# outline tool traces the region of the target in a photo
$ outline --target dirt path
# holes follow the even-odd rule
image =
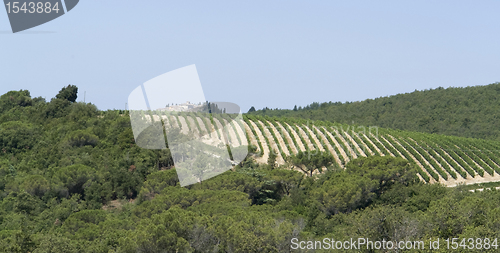
[[[297,154],[298,152],[297,148],[293,142],[293,141],[287,130],[278,122],[276,122],[278,126],[281,130],[281,131],[285,137],[293,154]]]
[[[335,160],[336,164],[337,163],[342,169],[343,167],[342,163],[340,159],[335,151],[335,149],[333,148],[328,140],[322,132],[315,126],[313,126],[319,135],[322,140],[325,144],[330,152],[333,156]]]
[[[358,154],[364,157],[367,157],[363,150],[360,147],[354,139],[350,136],[348,132],[344,132],[344,133],[346,137],[353,145],[358,152]]]
[[[408,154],[409,158],[413,160],[417,165],[429,178],[429,183],[436,183],[436,181],[427,171],[424,167],[411,153],[407,151],[406,153]],[[406,151],[406,148],[400,144],[397,140],[390,135],[386,135],[390,138],[398,145],[404,150]],[[386,139],[382,136],[380,137],[382,138],[397,151],[400,156],[400,157],[404,158],[406,156],[404,156]]]
[[[262,127],[264,131],[264,133],[267,138],[269,142],[269,144],[276,155],[277,156],[276,159],[277,163],[280,164],[280,165],[285,163],[284,159],[282,156],[276,143],[275,140],[272,135],[268,128],[260,121],[258,121],[258,125],[259,123]]]
[[[304,126],[306,130],[309,134],[313,140],[314,141],[321,152],[324,152],[325,150],[321,143],[314,133],[313,132],[308,126]]]
[[[484,174],[484,177],[477,176],[474,178],[468,179],[465,181],[465,185],[467,185],[481,183],[495,182],[500,181],[500,175],[495,172],[494,175],[495,176],[492,176],[487,173]],[[449,187],[454,187],[458,185],[460,183],[454,184],[449,183],[451,184],[447,185]]]
[[[296,141],[298,146],[300,146],[297,148],[300,148],[300,151],[305,152],[306,150],[306,149],[299,136],[296,132],[291,126],[286,123],[285,123],[290,131],[294,137]]]
[[[290,153],[286,144],[281,135],[278,131],[274,126],[274,125],[267,121],[270,127],[277,139],[280,146],[285,154],[285,155],[290,156]]]
[[[309,148],[310,151],[315,150],[315,148],[311,141],[310,140],[307,135],[303,130],[302,128],[297,125],[295,125],[297,128],[299,132],[300,136],[302,136],[302,137],[306,143],[306,144]]]
[[[350,160],[345,151],[342,147],[337,141],[335,137],[324,127],[323,128],[327,134],[334,143],[336,147],[339,151],[343,158],[346,164],[350,161]]]
[[[223,119],[224,124],[225,124],[224,128],[228,130],[227,131],[229,134],[229,142],[231,146],[236,147],[240,146],[241,145],[231,124],[230,125],[226,119]]]
[[[270,152],[269,147],[268,147],[263,134],[262,134],[260,130],[254,122],[250,120],[250,123],[257,134],[258,139],[260,142],[262,146],[263,150],[263,155],[259,160],[255,159],[258,161],[260,161],[260,163],[267,163],[267,162],[269,155]]]

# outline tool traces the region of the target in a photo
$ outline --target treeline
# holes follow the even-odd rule
[[[127,111],[98,111],[94,105],[76,102],[77,87],[67,86],[50,103],[40,98],[31,98],[29,91],[16,91],[0,96],[0,252],[98,252],[292,252],[291,238],[303,240],[341,239],[364,237],[373,240],[428,240],[432,238],[498,238],[500,231],[500,192],[492,191],[473,193],[459,187],[450,189],[437,185],[423,184],[417,180],[414,166],[401,158],[373,156],[351,160],[343,171],[322,158],[325,154],[316,154],[321,158],[309,164],[300,165],[301,157],[289,158],[296,167],[326,166],[321,174],[305,173],[276,166],[255,164],[250,156],[233,169],[213,178],[188,187],[181,187],[168,150],[144,150],[135,145]],[[492,246],[490,252],[497,252]]]
[[[439,88],[365,100],[360,102],[341,102],[313,103],[304,107],[296,107],[291,110],[285,110],[265,108],[252,113],[262,115],[296,117],[317,120],[324,120],[341,123],[374,126],[396,129],[478,138],[500,140],[500,118],[496,116],[500,108],[500,83],[494,83],[489,85],[460,88]]]

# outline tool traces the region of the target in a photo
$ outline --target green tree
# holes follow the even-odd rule
[[[302,152],[298,152],[297,154],[288,158],[288,162],[292,164],[292,165],[301,169],[308,173],[310,177],[316,169],[322,172],[322,168],[330,165],[333,163],[334,159],[332,155],[326,152],[319,152],[316,154],[311,155],[310,153]]]
[[[67,100],[71,102],[75,102],[77,98],[78,88],[77,86],[71,85],[66,86],[68,87],[63,87],[56,96],[57,99]]]

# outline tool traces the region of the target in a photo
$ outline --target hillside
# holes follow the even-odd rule
[[[354,125],[345,125],[322,121],[314,121],[292,118],[274,118],[246,115],[243,124],[227,124],[232,121],[222,114],[215,115],[211,120],[203,113],[170,113],[162,116],[165,127],[177,127],[185,134],[191,133],[202,139],[206,139],[207,143],[225,143],[224,137],[230,146],[235,147],[248,144],[247,139],[255,147],[257,155],[254,159],[259,163],[264,164],[268,163],[270,154],[276,155],[276,165],[286,165],[289,157],[302,152],[310,156],[318,155],[323,152],[333,155],[335,167],[343,168],[352,160],[359,157],[380,156],[390,156],[404,158],[416,166],[420,179],[425,182],[434,183],[438,182],[448,186],[455,186],[459,184],[500,181],[500,142],[488,140],[431,134]],[[227,126],[226,138],[222,131],[222,126]]]
[[[460,88],[439,88],[365,100],[360,102],[314,103],[303,108],[297,108],[297,110],[274,110],[266,108],[252,113],[258,115],[296,117],[315,120],[324,120],[341,123],[383,127],[387,128],[467,137],[500,140],[500,118],[497,114],[500,110],[500,83],[494,83],[489,85]]]
[[[480,186],[494,189],[470,193],[477,185],[449,187],[434,183],[438,181],[450,185],[462,182],[489,181],[498,179],[498,142],[418,133],[337,124],[326,122],[284,118],[245,117],[242,124],[226,124],[228,115],[215,115],[211,121],[200,113],[162,115],[163,127],[182,128],[180,132],[205,136],[208,143],[222,144],[225,135],[230,146],[241,147],[250,141],[252,155],[232,169],[200,183],[181,188],[169,149],[150,150],[139,147],[135,141],[128,111],[99,111],[94,105],[76,102],[77,87],[64,87],[50,103],[41,98],[32,98],[27,90],[13,91],[0,96],[0,252],[62,252],[67,253],[148,252],[290,252],[294,245],[292,239],[309,240],[364,238],[374,241],[401,241],[408,235],[400,231],[411,231],[411,239],[429,243],[428,238],[440,238],[443,243],[446,238],[498,238],[500,191],[495,191],[496,182]],[[271,166],[274,153],[278,165],[300,151],[314,159],[330,153],[335,163],[322,171],[309,174],[288,166]],[[485,242],[492,248],[488,252],[497,252],[497,241]],[[360,252],[382,252],[375,250],[360,250]],[[186,160],[192,159],[193,155],[186,153]],[[226,135],[220,130],[226,125]]]

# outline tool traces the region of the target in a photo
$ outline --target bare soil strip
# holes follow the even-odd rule
[[[353,144],[355,148],[358,152],[358,154],[359,154],[364,157],[367,157],[363,150],[360,147],[354,139],[350,136],[348,132],[344,132],[345,135],[348,140]]]
[[[433,166],[427,161],[423,155],[418,152],[415,148],[407,142],[403,140],[399,140],[402,142],[407,145],[407,146],[415,151],[425,163],[428,166],[437,174],[439,179],[439,183],[445,184],[447,180],[443,178]],[[445,168],[441,168],[447,175],[448,179],[454,179],[443,169]],[[391,136],[394,140],[395,138]],[[415,145],[419,145],[417,144],[415,143]],[[438,163],[437,163],[438,165],[440,164]]]
[[[227,139],[229,139],[227,135],[223,130],[224,130],[222,125],[219,121],[219,120],[214,117],[213,120],[214,122],[217,126],[217,128],[221,138],[221,141],[226,144],[229,140]]]
[[[260,162],[263,163],[267,163],[267,162],[269,155],[270,152],[269,147],[268,147],[264,137],[260,130],[254,122],[250,120],[250,123],[257,134],[257,136],[264,150],[263,151],[263,155],[260,159]]]
[[[298,146],[300,146],[297,148],[300,148],[300,151],[305,152],[306,150],[306,149],[301,139],[294,129],[289,125],[286,123],[285,123],[290,131],[294,137],[296,141]]]
[[[197,126],[196,125],[196,124],[193,118],[189,116],[186,116],[186,117],[190,124],[192,129],[191,128],[191,132],[195,133],[195,136],[200,137],[201,137],[201,135]]]
[[[325,131],[330,138],[334,143],[337,149],[338,149],[342,156],[345,162],[346,163],[350,161],[350,160],[346,153],[342,147],[337,141],[335,137],[324,127]]]
[[[241,120],[239,124],[238,122],[233,122],[234,126],[235,129],[236,127],[236,132],[240,138],[241,142],[242,142],[241,145],[248,145],[248,141],[246,136],[245,133],[241,127],[242,127],[240,123],[241,123],[242,122],[244,123],[242,119]]]
[[[197,117],[196,118],[196,119],[198,123],[200,126],[202,133],[202,135],[207,135],[212,132],[212,130],[208,131],[204,123],[204,122],[201,118]]]
[[[460,183],[465,182],[469,179],[473,179],[472,178],[467,172],[467,178],[463,178],[459,172],[450,164],[448,163],[446,159],[445,159],[437,152],[435,152],[436,156],[443,161],[455,172],[457,176],[457,180],[456,178],[457,183]]]
[[[465,164],[474,172],[474,177],[480,176],[479,175],[475,170],[475,169],[470,166],[464,159],[457,154],[458,158]]]
[[[489,174],[489,173],[473,159],[463,150],[462,151],[467,157],[473,161],[476,166],[483,169],[484,171],[484,175]],[[494,171],[495,171],[494,168],[492,168],[485,162],[479,157],[476,158],[480,160],[485,164],[486,164],[486,166]],[[461,150],[458,146],[454,145],[455,147],[456,148]]]
[[[466,180],[465,185],[475,184],[480,183],[495,182],[500,181],[500,175],[495,172],[493,176],[492,176],[487,173],[484,174],[484,177],[477,176],[474,178]],[[453,185],[446,185],[449,187],[453,187],[459,185],[457,184]]]
[[[299,153],[298,152],[297,148],[296,148],[294,143],[291,137],[286,129],[278,122],[276,122],[278,126],[281,130],[283,134],[287,140],[288,143],[292,153],[295,154]]]
[[[417,175],[419,179],[421,182],[425,182],[425,181],[422,176],[418,173],[417,174]]]
[[[392,156],[395,157],[395,154],[394,154],[382,144],[378,138],[379,137],[375,137],[371,132],[370,135],[375,139],[376,139],[379,144]]]
[[[328,140],[322,132],[315,126],[313,126],[316,130],[322,140],[326,145],[328,149],[333,156],[337,164],[341,167],[343,167],[341,161],[336,152],[334,148],[333,148]]]
[[[311,130],[308,126],[304,126],[305,128],[306,129],[313,140],[314,141],[321,152],[324,152],[325,150],[318,138],[317,139],[315,132],[314,134],[312,130],[311,132]]]
[[[171,115],[170,114],[169,119],[172,123],[173,126],[176,127],[181,128],[181,127],[178,121],[177,122],[177,118],[173,115]]]
[[[268,123],[270,127],[277,139],[280,146],[285,154],[285,155],[290,156],[290,153],[287,146],[284,141],[281,135],[278,131],[274,126],[275,125],[271,124],[268,120]]]
[[[228,130],[227,131],[229,135],[229,142],[231,146],[236,147],[240,146],[242,144],[240,144],[235,132],[234,129],[231,124],[230,125],[226,119],[223,119],[225,126],[224,128]]]
[[[488,157],[487,157],[489,161],[491,161],[495,166],[500,167],[497,163]],[[482,152],[481,150],[476,147],[474,147],[469,145],[470,148],[473,148],[480,152]],[[492,169],[495,170],[493,167]],[[489,167],[491,168],[491,166]]]
[[[311,141],[309,139],[307,135],[303,130],[302,128],[297,125],[296,126],[298,129],[299,133],[303,138],[306,143],[306,144],[309,148],[309,150],[315,150],[315,148]]]
[[[256,147],[257,149],[257,151],[261,151],[256,138],[251,130],[251,128],[245,123],[247,122],[243,122],[244,128],[245,126],[245,131],[247,132],[250,139],[250,144]]]
[[[424,173],[426,173],[429,178],[429,183],[436,183],[436,181],[427,171],[424,167],[409,151],[406,152],[410,158],[411,159],[417,164]],[[395,138],[390,135],[386,135],[390,138],[392,138],[395,143],[401,147],[406,151],[406,148],[399,143]],[[398,153],[401,157],[405,157],[394,147],[393,147]],[[393,145],[382,136],[381,137],[385,139],[388,144],[392,146]]]
[[[396,151],[398,156],[404,158],[406,157],[400,153],[398,149],[397,149],[386,139],[382,136],[379,136],[386,141],[388,145],[389,145]],[[383,145],[382,142],[381,144]]]
[[[260,121],[258,121],[258,124],[260,124],[264,130],[264,133],[267,138],[272,149],[275,153],[277,155],[276,160],[278,164],[284,164],[285,162],[283,157],[282,156],[276,143],[275,140],[272,135],[268,128]]]
[[[364,134],[362,135],[365,140],[370,143],[375,150],[378,154],[379,155],[381,156],[385,156],[385,154],[379,149],[377,145],[375,145],[366,134]]]
[[[353,135],[354,135],[358,138],[361,143],[360,143],[365,149],[363,150],[368,151],[368,153],[372,156],[377,154],[368,147],[370,146],[368,146],[360,135],[354,132],[353,131]],[[372,144],[371,142],[372,146],[374,146],[373,143]],[[366,152],[365,153],[366,155]]]
[[[207,144],[209,145],[216,146],[220,144],[224,144],[217,138],[217,135],[211,123],[209,125],[207,129],[207,126],[205,124],[206,121],[205,121],[198,117],[196,117],[196,119],[198,122],[203,133],[202,140],[202,142]],[[207,134],[209,133],[209,130],[211,134]]]
[[[448,187],[457,185],[458,184],[465,183],[467,180],[462,177],[451,165],[436,152],[435,153],[438,157],[440,159],[445,162],[448,166],[454,170],[457,176],[457,179],[454,179],[436,159],[431,155],[427,152],[426,148],[420,146],[417,142],[410,138],[407,138],[412,141],[413,141],[416,145],[421,147],[423,151],[427,153],[443,171],[447,174],[448,178],[449,179],[443,182],[440,179],[440,183],[443,184]]]
[[[168,116],[164,115],[161,116],[161,117],[163,121],[163,124],[165,128],[166,129],[170,128],[170,123],[172,122],[169,122]]]
[[[186,122],[184,117],[179,115],[177,118],[179,119],[181,126],[181,132],[186,135],[189,135],[190,131],[188,126]]]
[[[467,175],[467,180],[470,180],[474,178],[452,157],[448,154],[449,153],[444,150],[445,149],[440,148],[445,155],[452,160],[455,161],[455,162],[461,170],[465,171]],[[459,174],[458,172],[457,170],[457,174]],[[453,169],[453,166],[449,166],[452,167]]]
[[[356,153],[351,147],[348,143],[336,129],[332,128],[335,133],[340,140],[341,141],[342,141],[344,145],[345,145],[348,150],[348,151],[353,159],[355,159],[357,158],[357,154]]]

